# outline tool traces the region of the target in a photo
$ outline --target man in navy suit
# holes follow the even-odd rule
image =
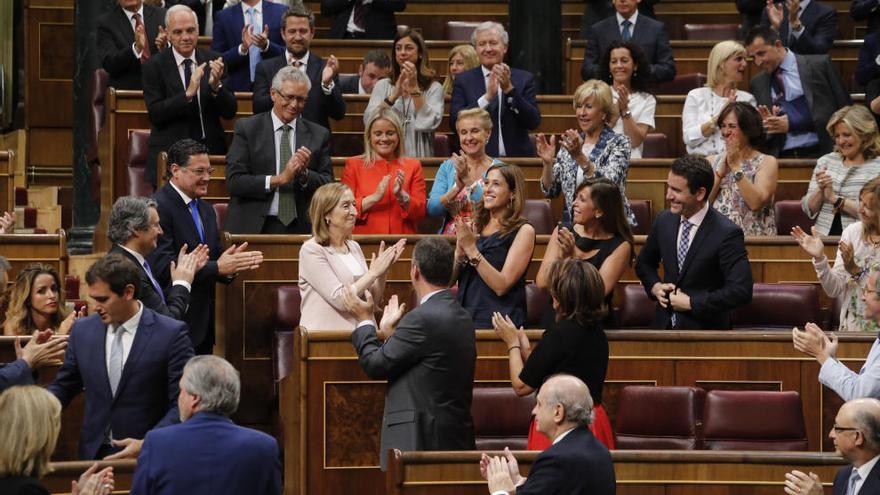
[[[355,94],[368,95],[372,93],[373,88],[378,81],[386,77],[390,77],[391,63],[387,53],[383,50],[377,48],[366,53],[359,67],[357,74],[345,75],[340,75],[339,78],[341,90],[344,94]]]
[[[838,23],[836,11],[831,7],[814,0],[787,0],[778,2],[768,2],[762,14],[761,25],[772,27],[778,33],[783,44],[796,54],[828,54],[834,39],[837,35]]]
[[[253,112],[256,114],[269,111],[273,106],[270,90],[271,83],[276,73],[285,66],[292,66],[301,70],[307,75],[311,84],[302,114],[308,120],[330,130],[329,118],[340,120],[345,116],[346,108],[337,76],[339,68],[337,59],[332,55],[326,60],[310,52],[310,43],[315,33],[315,23],[314,14],[303,5],[295,5],[284,14],[282,36],[286,44],[286,50],[283,55],[260,63],[257,67],[254,83],[253,102]]]
[[[700,156],[691,155],[675,159],[668,175],[666,199],[671,207],[659,214],[637,259],[636,272],[650,298],[657,301],[652,327],[656,329],[730,329],[729,311],[751,302],[753,283],[742,230],[708,204],[707,199],[714,182],[714,174],[708,162]],[[657,273],[661,262],[663,267],[663,278]]]
[[[213,352],[214,337],[215,283],[229,283],[241,271],[257,268],[262,261],[262,253],[257,251],[246,252],[247,243],[237,246],[233,245],[223,252],[213,206],[200,198],[206,196],[211,170],[206,146],[189,139],[184,139],[171,146],[168,151],[169,167],[165,177],[170,181],[152,196],[156,202],[162,231],[157,241],[157,247],[147,258],[160,285],[167,288],[172,282],[170,266],[185,246],[207,245],[209,253],[207,264],[195,274],[190,293],[189,307],[184,318],[190,332],[190,336],[197,354],[209,354]]]
[[[167,426],[178,421],[177,403],[178,383],[185,363],[194,354],[185,324],[158,314],[143,305],[138,299],[140,280],[137,265],[119,254],[108,254],[90,267],[86,274],[89,296],[95,302],[93,315],[76,320],[71,331],[63,363],[55,379],[48,387],[65,408],[77,395],[85,391],[85,410],[79,445],[80,459],[106,459],[136,458],[145,435],[150,429]]]
[[[483,453],[480,464],[481,473],[488,482],[489,493],[493,495],[508,494],[524,495],[557,493],[603,495],[615,495],[616,481],[612,459],[608,449],[591,434],[589,427],[593,403],[587,386],[579,378],[569,375],[559,374],[549,377],[539,390],[534,411],[537,431],[544,434],[552,441],[552,445],[537,457],[527,478],[521,476],[514,456],[506,448],[504,457],[497,456],[492,458]]]
[[[597,78],[599,71],[598,64],[611,42],[616,40],[629,41],[639,45],[649,62],[650,79],[656,82],[672,81],[676,74],[676,70],[669,38],[663,23],[640,13],[638,9],[639,0],[612,0],[617,13],[594,24],[588,33],[587,42],[581,73],[583,80]]]
[[[187,363],[180,381],[178,401],[181,423],[167,428],[154,430],[147,434],[137,463],[131,492],[138,495],[169,494],[205,495],[250,493],[263,495],[280,494],[282,489],[281,470],[277,441],[265,433],[235,425],[229,418],[238,408],[240,393],[240,381],[238,373],[225,359],[214,356],[195,356]]]
[[[167,10],[166,20],[171,47],[153,56],[142,66],[144,95],[151,128],[148,144],[148,154],[144,177],[146,181],[155,187],[157,183],[156,168],[158,154],[184,136],[206,144],[212,154],[224,154],[226,150],[226,141],[220,117],[230,119],[235,116],[237,105],[234,94],[225,83],[225,66],[219,54],[196,47],[198,39],[198,26],[194,12],[184,5],[177,5]]]
[[[243,0],[240,4],[221,10],[214,19],[211,49],[222,54],[224,62],[228,70],[229,87],[234,91],[251,91],[256,66],[260,61],[275,57],[283,53],[284,45],[281,35],[282,17],[288,7],[263,0]]]
[[[452,95],[450,114],[450,127],[454,129],[458,112],[464,109],[478,107],[487,110],[491,117],[493,125],[491,135],[486,150],[491,157],[535,157],[535,149],[529,138],[529,131],[537,129],[541,121],[541,117],[537,102],[534,76],[529,72],[509,67],[504,61],[508,46],[508,34],[502,26],[495,22],[487,21],[477,26],[472,35],[471,41],[478,54],[481,66],[464,72],[455,78]]]
[[[846,402],[839,410],[829,434],[838,453],[851,464],[838,470],[833,483],[833,495],[880,495],[880,467],[877,462],[880,458],[880,401],[874,398],[863,398]],[[785,492],[803,495],[824,495],[822,481],[817,474],[794,470],[786,474],[785,485]]]
[[[108,74],[108,85],[117,89],[138,90],[142,89],[142,80],[141,65],[154,54],[165,48],[167,43],[167,34],[159,28],[164,22],[165,9],[143,4],[143,0],[118,0],[117,4],[98,18],[96,39],[99,59],[102,67]]]

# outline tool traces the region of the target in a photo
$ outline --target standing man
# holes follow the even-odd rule
[[[144,96],[151,125],[147,163],[145,170],[145,180],[155,188],[157,184],[156,167],[158,154],[182,137],[188,137],[206,145],[212,154],[225,154],[226,144],[220,117],[230,119],[235,116],[237,105],[234,94],[225,83],[224,64],[219,54],[196,47],[198,39],[198,22],[191,8],[177,4],[166,12],[166,23],[172,48],[154,55],[143,67]]]
[[[612,0],[616,14],[594,24],[588,33],[587,42],[581,73],[583,80],[598,78],[599,71],[598,64],[612,41],[631,41],[641,48],[650,66],[649,71],[650,79],[656,82],[664,82],[673,80],[676,74],[674,59],[669,38],[663,23],[641,14],[638,8],[639,0]]]
[[[461,73],[455,79],[452,95],[450,114],[450,127],[454,129],[458,112],[464,109],[478,107],[488,111],[493,124],[486,150],[488,156],[535,157],[535,149],[529,137],[529,131],[537,129],[541,121],[541,117],[537,102],[534,76],[527,71],[511,68],[503,62],[508,48],[508,35],[503,26],[495,22],[487,21],[477,26],[472,35],[471,42],[475,47],[479,57],[481,66]]]
[[[838,470],[833,483],[833,495],[880,495],[880,468],[877,463],[880,458],[880,401],[873,398],[865,398],[846,402],[839,410],[828,436],[833,440],[837,453],[851,464]],[[807,474],[797,470],[786,473],[785,492],[790,494],[807,495],[825,495],[821,479],[814,473]]]
[[[96,42],[101,66],[109,75],[108,85],[117,89],[136,90],[142,89],[142,78],[141,65],[167,46],[167,34],[163,28],[165,12],[162,8],[144,4],[142,0],[118,0],[116,5],[98,18]]]
[[[410,274],[413,287],[420,301],[419,306],[404,316],[405,304],[398,305],[397,295],[391,297],[378,328],[374,320],[373,302],[368,291],[365,302],[347,289],[344,296],[345,305],[360,322],[351,337],[362,368],[371,379],[388,379],[382,425],[380,459],[383,472],[386,468],[388,449],[394,448],[406,451],[471,450],[475,448],[472,419],[470,414],[476,353],[473,320],[448,289],[454,266],[454,250],[446,239],[426,238],[419,241],[414,248]]]
[[[85,411],[79,446],[80,460],[137,458],[146,431],[176,423],[179,417],[176,401],[178,385],[184,365],[193,352],[185,324],[158,314],[146,307],[138,300],[140,276],[134,263],[119,254],[108,254],[93,264],[86,273],[89,296],[95,303],[93,315],[76,320],[71,331],[63,363],[55,379],[48,387],[65,408],[77,395],[85,391]]]
[[[333,17],[329,38],[368,39],[381,39],[390,40],[395,37],[397,30],[395,13],[406,9],[406,0],[321,0],[320,9],[323,16]]]
[[[230,283],[239,272],[258,268],[262,260],[262,253],[257,251],[246,252],[247,243],[222,250],[214,209],[210,204],[200,199],[206,194],[211,169],[206,147],[188,138],[174,144],[168,151],[168,183],[154,194],[162,232],[159,236],[156,248],[147,258],[161,287],[171,286],[171,266],[185,246],[207,245],[210,260],[194,276],[190,293],[189,307],[184,318],[197,354],[212,354],[215,335],[215,283]]]
[[[134,196],[122,196],[114,204],[109,215],[108,228],[108,236],[113,244],[109,252],[118,253],[128,258],[138,266],[140,275],[139,299],[144,305],[160,314],[182,321],[188,308],[194,274],[204,266],[208,258],[208,247],[204,244],[200,244],[190,253],[186,253],[186,244],[182,247],[177,257],[177,263],[172,261],[169,268],[172,284],[167,291],[163,289],[146,259],[156,248],[159,236],[163,234],[156,202],[151,199]]]
[[[614,495],[616,488],[615,474],[611,454],[604,445],[595,438],[589,429],[593,404],[588,388],[579,378],[570,375],[560,374],[549,377],[539,390],[534,411],[537,431],[547,436],[553,444],[537,457],[527,478],[520,476],[517,461],[509,450],[505,449],[505,456],[491,458],[484,452],[480,464],[481,474],[487,480],[490,494],[520,495],[557,493],[603,495]]]
[[[131,492],[142,495],[173,493],[191,495],[242,494],[280,495],[282,487],[280,462],[277,441],[265,433],[235,425],[229,417],[238,409],[240,393],[240,377],[234,367],[220,356],[195,356],[186,364],[179,386],[178,405],[181,423],[167,428],[154,430],[147,434],[137,463]]]
[[[227,157],[226,176],[230,199],[225,228],[229,233],[244,234],[306,234],[312,232],[308,214],[310,201],[317,188],[334,180],[329,150],[329,131],[301,116],[308,99],[310,82],[306,74],[294,67],[284,67],[274,76],[270,93],[273,103],[272,110],[236,121],[234,138]]]
[[[229,7],[217,13],[214,23],[211,49],[222,54],[224,62],[229,71],[229,85],[232,91],[251,91],[256,67],[259,62],[283,54],[284,46],[281,35],[282,17],[287,8],[283,5],[261,0],[243,0],[240,4]]]
[[[730,311],[751,301],[753,282],[742,230],[727,218],[709,206],[707,199],[714,182],[714,174],[708,162],[701,156],[689,155],[675,160],[668,175],[666,200],[671,207],[659,214],[636,261],[636,272],[650,298],[657,301],[652,327],[656,329],[730,329]],[[661,262],[663,267],[663,278],[657,273]]]
[[[784,45],[794,52],[800,54],[828,54],[838,30],[837,12],[833,8],[816,0],[787,0],[780,2],[768,1],[762,13],[761,25],[770,27],[777,32]]]
[[[772,155],[783,158],[817,158],[832,151],[833,141],[825,128],[832,114],[844,106],[852,104],[850,96],[844,87],[839,73],[827,55],[798,55],[786,48],[775,30],[765,26],[757,26],[750,31],[745,42],[749,55],[763,72],[753,77],[750,83],[750,91],[756,98],[768,137],[767,150]]]
[[[339,68],[337,59],[332,54],[327,61],[310,52],[310,43],[315,33],[315,21],[313,13],[301,5],[295,5],[283,15],[282,34],[287,49],[283,55],[261,63],[257,66],[254,83],[253,110],[255,114],[269,111],[274,104],[270,96],[270,86],[274,76],[282,67],[291,66],[300,70],[306,74],[310,82],[308,97],[301,114],[308,120],[330,130],[329,118],[336,120],[344,118],[346,110],[337,75]]]
[[[341,90],[345,94],[351,94],[368,95],[372,93],[373,88],[378,81],[383,78],[390,77],[390,71],[391,63],[387,53],[383,50],[375,49],[377,50],[371,50],[364,56],[363,60],[358,69],[357,75],[343,75],[339,77]]]

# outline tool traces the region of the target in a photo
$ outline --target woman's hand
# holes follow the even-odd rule
[[[569,228],[561,227],[557,230],[557,241],[559,248],[561,258],[571,258],[574,254],[575,240],[572,232],[567,229]]]
[[[455,168],[456,174],[455,178],[456,186],[459,191],[465,187],[468,177],[468,166],[466,157],[463,153],[459,154],[453,152],[451,158]]]
[[[498,312],[494,312],[492,318],[492,322],[495,332],[505,343],[508,348],[519,345],[519,340],[516,327],[508,315],[502,315]]]
[[[458,219],[456,222],[456,237],[462,251],[467,257],[473,258],[478,254],[478,250],[476,244],[477,235],[474,227],[472,223]]]
[[[833,179],[826,169],[821,169],[816,172],[815,177],[818,186],[822,191],[825,201],[832,203],[837,199],[833,189]]]
[[[743,153],[741,142],[736,137],[731,136],[726,140],[725,162],[727,169],[731,172],[736,172],[742,168],[741,161],[742,163]]]
[[[405,210],[409,207],[410,195],[403,189],[403,185],[405,177],[403,170],[398,170],[395,176],[392,188],[395,197],[401,207]]]
[[[113,473],[113,468],[108,466],[100,471],[97,471],[98,464],[92,464],[80,477],[78,481],[71,481],[71,495],[106,495],[112,493],[115,483]]]
[[[817,233],[815,225],[812,228],[812,236],[805,233],[798,225],[792,228],[791,233],[803,250],[817,261],[824,257],[824,244]]]
[[[418,85],[417,70],[415,64],[409,61],[405,61],[401,67],[401,74],[406,74],[405,84],[403,88],[407,96],[412,92],[418,92]]]
[[[583,140],[580,135],[579,132],[573,129],[569,129],[562,134],[562,145],[569,153],[573,157],[583,156],[582,148]]]
[[[85,305],[78,311],[73,311],[61,322],[57,331],[57,335],[69,335],[71,329],[76,319],[85,316],[86,309]]]
[[[540,133],[536,135],[536,144],[538,157],[541,158],[544,165],[550,165],[554,162],[556,151],[556,139],[555,135],[549,135],[549,139],[545,134]]]
[[[844,264],[844,268],[852,275],[856,275],[860,270],[854,259],[854,249],[851,243],[841,240],[838,245],[838,249]]]
[[[374,196],[376,202],[380,201],[385,196],[389,184],[391,179],[391,174],[384,176],[378,185],[372,196]]]
[[[400,239],[397,243],[386,249],[384,241],[380,242],[379,252],[371,257],[369,272],[375,278],[379,278],[385,275],[389,268],[398,260],[402,253],[406,243],[406,239]]]
[[[629,109],[629,92],[623,84],[615,85],[615,89],[618,94],[618,99],[617,103],[619,112],[621,116],[626,113]]]

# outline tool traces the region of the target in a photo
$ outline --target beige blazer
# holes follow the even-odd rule
[[[299,255],[299,285],[301,293],[301,317],[300,324],[309,330],[352,330],[358,322],[345,308],[342,295],[343,287],[352,285],[357,280],[346,264],[336,255],[334,248],[322,246],[312,238],[302,244]],[[350,252],[361,264],[365,273],[368,268],[362,251],[358,243],[348,239],[347,244]]]

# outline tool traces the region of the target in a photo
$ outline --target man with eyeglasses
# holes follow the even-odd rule
[[[844,401],[868,397],[880,398],[880,339],[875,341],[860,371],[856,373],[835,358],[838,345],[838,338],[836,334],[827,335],[814,323],[807,323],[802,331],[796,327],[792,330],[794,346],[797,350],[815,358],[820,363],[819,381],[836,392]],[[878,296],[880,272],[872,271],[861,297],[864,304],[865,318],[880,322],[880,300]]]
[[[236,121],[233,140],[227,155],[226,178],[230,201],[224,229],[233,234],[310,234],[309,207],[312,196],[317,188],[334,180],[329,150],[329,130],[302,117],[302,113],[308,99],[311,83],[307,75],[295,67],[289,66],[281,69],[274,76],[270,93],[273,104],[271,110]]]
[[[195,275],[192,282],[189,305],[184,316],[196,354],[212,354],[214,341],[215,283],[229,283],[241,271],[256,269],[262,262],[262,253],[258,251],[245,251],[248,243],[222,250],[215,212],[212,205],[200,199],[207,194],[211,169],[206,146],[191,139],[182,139],[169,148],[167,161],[169,165],[166,175],[168,182],[154,194],[162,232],[158,237],[156,249],[146,258],[160,286],[169,287],[172,283],[170,278],[172,261],[178,258],[185,244],[190,250],[204,243],[208,248],[208,261]]]
[[[851,464],[838,470],[834,480],[833,489],[834,495],[880,495],[880,470],[877,466],[880,455],[880,401],[870,398],[847,401],[839,410],[834,425],[829,433],[837,452]],[[824,495],[821,478],[814,473],[806,473],[794,470],[786,474],[784,492],[791,495]]]

